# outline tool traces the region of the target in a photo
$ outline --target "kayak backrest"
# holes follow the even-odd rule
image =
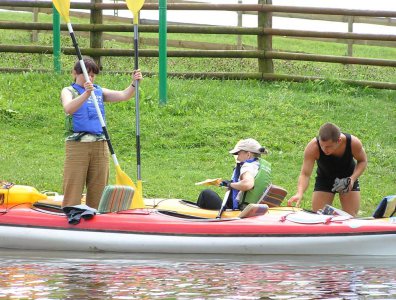
[[[374,218],[388,218],[393,216],[396,212],[396,195],[391,195],[383,198],[377,207],[373,215]]]
[[[277,207],[281,205],[281,203],[285,198],[287,194],[287,191],[283,188],[279,186],[272,184],[270,184],[259,199],[258,204],[266,204],[270,207]]]
[[[99,203],[98,212],[101,213],[117,212],[119,211],[128,210],[131,205],[134,193],[134,189],[130,186],[118,185],[110,185],[106,186],[103,192]]]

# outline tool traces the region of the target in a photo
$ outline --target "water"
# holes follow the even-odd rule
[[[396,299],[396,263],[393,257],[327,257],[245,256],[170,255],[116,254],[74,254],[62,252],[49,253],[43,252],[6,252],[1,253],[0,299]]]

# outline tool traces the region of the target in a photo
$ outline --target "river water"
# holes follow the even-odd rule
[[[396,299],[396,260],[392,257],[357,257],[335,256],[317,257],[293,256],[221,256],[205,255],[111,254],[56,252],[30,252],[0,251],[2,258],[0,265],[0,299]]]

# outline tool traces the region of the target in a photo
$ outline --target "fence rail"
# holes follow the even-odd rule
[[[264,28],[250,28],[227,26],[186,26],[171,25],[167,26],[167,33],[184,33],[207,34],[253,35],[257,36],[262,35],[282,36],[305,37],[330,38],[351,39],[373,40],[384,41],[396,41],[396,35],[371,34],[355,33],[329,32],[308,31],[284,29]],[[72,26],[74,31],[105,32],[133,32],[133,25],[119,25],[97,24],[76,24]],[[52,30],[52,23],[28,23],[0,22],[0,29],[13,29],[36,30]],[[147,32],[156,33],[159,29],[159,25],[139,25],[139,32]],[[61,30],[67,31],[66,24],[61,24]]]
[[[255,50],[230,50],[226,51],[212,50],[188,50],[172,50],[167,52],[168,57],[192,57],[227,58],[260,58],[273,59],[296,60],[334,63],[367,65],[389,67],[396,67],[396,60],[375,59],[365,58],[359,58],[338,56],[324,55],[318,55],[299,53],[294,53],[271,51],[264,52]],[[38,46],[0,45],[0,52],[26,53],[53,54],[53,48],[48,46]],[[85,48],[81,51],[83,55],[94,56],[121,56],[129,57],[133,55],[133,50],[121,49],[97,48]],[[145,50],[143,49],[138,51],[141,57],[158,57],[158,50]],[[62,53],[69,55],[75,55],[75,50],[71,47],[62,48]]]
[[[366,18],[377,18],[372,22],[395,24],[396,11],[375,11],[348,9],[283,6],[271,5],[271,0],[258,0],[260,4],[214,4],[192,3],[168,3],[167,10],[194,10],[231,11],[258,14],[259,26],[255,28],[236,27],[232,26],[172,25],[167,26],[167,33],[214,34],[249,35],[258,37],[257,49],[241,50],[172,50],[167,52],[168,57],[196,57],[219,58],[258,58],[259,72],[243,73],[205,73],[206,77],[217,77],[240,78],[259,78],[263,80],[290,80],[297,81],[310,80],[317,77],[274,74],[273,65],[273,60],[290,60],[378,66],[385,67],[396,67],[396,60],[351,57],[275,51],[272,47],[272,36],[283,36],[301,38],[352,41],[370,41],[392,43],[396,43],[396,35],[368,34],[357,33],[325,32],[271,28],[273,15],[281,16],[314,18],[323,15],[333,20],[346,20],[352,17],[354,22],[362,21]],[[74,24],[74,30],[102,35],[108,32],[133,32],[133,25],[127,24],[116,25],[103,24]],[[30,1],[0,0],[0,8],[11,7],[15,10],[29,8],[39,10],[52,8],[52,1]],[[93,3],[71,3],[71,8],[89,10],[102,13],[102,10],[128,10],[125,3]],[[97,57],[104,56],[133,56],[133,50],[102,48],[104,47],[92,47],[81,49],[83,54]],[[0,22],[0,29],[11,30],[52,30],[52,23],[36,23]],[[0,51],[5,52],[28,53],[52,53],[52,47],[40,46],[6,45],[0,43]],[[380,88],[389,88],[396,89],[396,84],[370,81],[360,81],[364,85]],[[139,25],[139,32],[158,32],[159,25]],[[158,57],[158,50],[149,50],[143,49],[139,51],[139,55],[145,57]],[[141,10],[158,10],[158,3],[146,3]],[[65,48],[61,51],[67,55],[75,55],[73,48]],[[186,77],[196,76],[202,78],[202,73],[184,73]],[[345,79],[345,82],[357,84],[358,81]],[[67,26],[61,25],[61,31],[67,31]],[[183,76],[183,73],[174,72],[174,76]]]
[[[352,22],[352,24],[360,23],[373,25],[396,26],[396,19],[389,18],[367,17],[350,17],[348,16],[326,15],[321,16],[319,15],[282,13],[273,13],[273,17],[296,18],[308,20],[313,20],[337,22]],[[257,47],[240,43],[239,45],[201,42],[180,40],[176,40],[168,39],[167,44],[172,47],[196,49],[215,50],[248,49],[253,49]],[[385,47],[396,47],[396,41],[370,40],[359,39],[331,38],[310,37],[304,36],[299,37],[295,36],[292,38],[299,38],[307,40],[311,40],[334,43],[341,43],[351,45],[369,45]],[[31,12],[37,18],[38,13],[52,14],[53,10],[49,8],[3,7],[8,10]],[[103,20],[107,21],[130,23],[130,18],[126,17],[108,15],[104,15]],[[102,38],[116,40],[122,42],[129,42],[131,41],[123,36],[104,34]],[[90,14],[85,12],[70,11],[70,15],[79,19],[83,18],[85,19],[90,18]],[[140,43],[147,45],[151,45],[158,46],[158,39],[141,38]],[[171,25],[186,26],[190,25],[205,26],[201,24],[194,24],[183,22],[167,22]],[[157,21],[151,20],[141,19],[139,24],[157,24]],[[257,15],[257,12],[245,12],[245,14],[252,14]],[[351,57],[353,53],[348,53]]]
[[[381,17],[396,18],[396,11],[372,10],[365,10],[347,9],[333,8],[311,7],[281,6],[277,5],[261,4],[212,4],[190,3],[167,3],[167,10],[197,10],[220,11],[265,12],[299,13],[302,14],[336,15],[357,16]],[[123,10],[128,10],[128,9],[125,3],[88,3],[72,2],[69,8],[76,9],[101,10],[112,10],[116,9]],[[5,0],[0,0],[0,6],[51,8],[52,6],[52,1],[47,1]],[[158,10],[160,6],[156,3],[144,3],[142,10]]]

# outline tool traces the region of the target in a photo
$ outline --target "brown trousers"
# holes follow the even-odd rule
[[[63,183],[63,189],[64,197],[62,206],[72,206],[81,204],[81,200],[85,184],[87,189],[86,196],[86,205],[97,209],[104,189],[107,184],[109,175],[109,151],[106,141],[88,142],[67,141],[65,148],[65,157]]]

